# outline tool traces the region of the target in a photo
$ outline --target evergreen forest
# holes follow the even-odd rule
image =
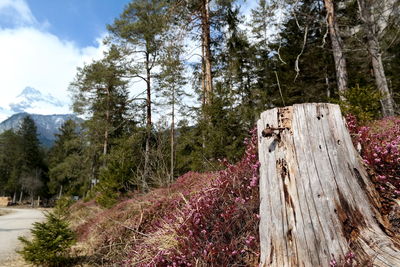
[[[52,147],[44,149],[39,142],[34,122],[27,116],[17,131],[7,131],[0,135],[0,195],[10,196],[14,203],[25,200],[32,202],[38,198],[49,205],[60,199],[71,204],[73,198],[83,200],[73,209],[76,214],[88,213],[93,220],[82,225],[73,225],[79,236],[87,237],[93,223],[106,228],[113,222],[128,220],[129,215],[140,221],[131,232],[128,225],[118,228],[118,222],[108,233],[110,239],[98,232],[96,256],[136,267],[151,261],[179,266],[191,266],[198,258],[206,266],[246,266],[256,264],[258,257],[255,231],[258,221],[252,221],[244,225],[234,221],[229,226],[235,236],[221,230],[227,225],[214,224],[213,233],[223,245],[208,239],[201,246],[188,236],[205,234],[197,228],[196,217],[186,220],[186,227],[173,229],[178,236],[189,237],[172,241],[172,234],[164,233],[159,246],[168,254],[156,253],[150,240],[139,244],[133,239],[144,238],[161,224],[157,218],[167,222],[176,220],[168,217],[168,209],[191,213],[182,207],[193,196],[204,209],[218,204],[222,218],[254,217],[257,212],[256,201],[257,168],[255,127],[261,111],[301,103],[339,103],[344,115],[355,125],[370,125],[377,119],[395,122],[400,110],[400,1],[393,0],[132,0],[107,28],[108,34],[104,41],[107,47],[102,58],[79,67],[69,89],[73,104],[73,112],[83,118],[82,124],[68,120],[61,128]],[[116,245],[125,233],[131,233],[129,251],[107,250],[100,246]],[[214,185],[213,176],[228,190],[206,191],[204,199],[193,193],[204,185]],[[394,188],[399,189],[399,159],[389,162]],[[228,200],[219,202],[217,194],[246,207],[239,211],[233,208]],[[233,177],[246,177],[248,190],[239,182],[226,182]],[[98,209],[115,211],[95,217],[96,209],[85,210],[92,205]],[[393,132],[392,139],[399,150],[400,142]],[[386,167],[377,172],[382,175],[390,169]],[[239,251],[235,242],[246,244]],[[106,223],[99,217],[110,218]],[[226,197],[230,191],[235,197]],[[134,251],[143,251],[137,256]]]

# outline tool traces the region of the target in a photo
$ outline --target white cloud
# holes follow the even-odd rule
[[[41,91],[43,94],[50,94],[59,99],[65,102],[70,102],[69,96],[68,87],[76,75],[76,68],[83,65],[84,62],[90,62],[101,57],[105,48],[101,41],[102,38],[99,38],[96,46],[83,47],[78,47],[75,43],[61,39],[55,35],[45,31],[35,18],[26,3],[22,0],[0,0],[0,16],[7,14],[15,21],[14,28],[0,28],[0,107],[7,109],[9,104],[25,87],[29,86]]]
[[[50,93],[54,96],[63,100],[67,100],[67,89],[69,84],[73,79],[76,73],[76,67],[83,65],[83,62],[88,62],[95,58],[99,58],[102,54],[104,47],[100,44],[96,47],[91,47],[79,48],[73,43],[61,40],[57,36],[32,28],[19,28],[13,29],[0,30],[0,90],[1,94],[0,103],[0,107],[8,103],[10,99],[18,94],[27,86],[33,87],[45,93]]]
[[[0,16],[3,21],[17,26],[38,24],[29,7],[24,0],[0,0]]]

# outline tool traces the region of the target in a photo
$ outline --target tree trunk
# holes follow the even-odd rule
[[[342,93],[346,91],[348,87],[347,83],[348,79],[347,71],[346,60],[343,53],[343,42],[339,34],[339,28],[336,20],[333,1],[331,0],[324,0],[325,7],[327,14],[327,22],[329,30],[332,45],[333,57],[334,55],[335,68],[337,84],[339,92]],[[344,99],[343,94],[340,95],[342,100]]]
[[[23,187],[21,187],[20,195],[19,199],[19,203],[22,203],[23,195]]]
[[[389,90],[385,74],[382,60],[382,56],[380,50],[379,42],[376,36],[369,36],[368,41],[368,50],[371,56],[372,64],[375,80],[376,86],[383,96],[381,100],[382,112],[384,117],[390,116],[394,116],[394,105],[392,97]]]
[[[104,133],[104,137],[103,150],[103,155],[107,155],[108,151],[108,138],[109,136],[108,129],[107,127]]]
[[[375,21],[374,16],[372,9],[374,8],[372,1],[364,0],[358,0],[359,11],[362,22],[365,29],[367,40],[368,51],[371,57],[372,65],[375,78],[375,81],[377,88],[381,93],[383,97],[381,101],[382,111],[384,117],[394,115],[394,102],[389,90],[384,70],[382,59],[381,49],[380,44],[378,38],[379,32],[378,25],[378,21]]]
[[[204,72],[203,76],[204,78],[204,104],[208,104],[211,103],[212,91],[213,93],[211,62],[211,46],[210,27],[209,0],[203,0],[202,3],[201,19],[202,37],[202,47],[204,66],[203,70]]]
[[[107,102],[106,117],[106,125],[104,135],[103,151],[103,155],[107,155],[108,153],[109,134],[110,118],[110,91],[107,87],[106,89],[107,98]],[[104,164],[105,166],[105,161]]]
[[[174,174],[174,158],[175,152],[174,148],[175,138],[175,128],[174,130],[175,124],[175,89],[173,86],[172,91],[172,100],[171,123],[171,151],[170,158],[171,156],[170,167],[170,179],[169,183],[171,183],[173,182]]]
[[[202,38],[202,43],[201,47],[202,53],[202,62],[201,68],[202,66],[201,79],[202,97],[202,106],[204,109],[206,102],[206,96],[207,92],[206,85],[206,76],[205,59],[205,49],[203,37]]]
[[[260,222],[261,266],[328,266],[333,257],[338,259],[350,251],[356,254],[360,266],[370,259],[375,266],[400,266],[400,243],[390,230],[390,224],[386,218],[380,215],[378,209],[380,205],[379,197],[370,180],[361,159],[353,146],[350,136],[346,128],[339,106],[330,104],[301,104],[290,107],[272,109],[262,113],[258,123],[260,170]]]
[[[150,167],[149,161],[150,157],[150,144],[152,124],[151,101],[151,73],[150,60],[150,56],[148,52],[146,52],[146,63],[145,61],[146,69],[146,90],[147,94],[146,103],[146,137],[145,152],[144,173],[142,177],[142,190],[145,191],[147,190],[147,186],[148,178],[150,171],[149,169]]]
[[[59,193],[58,198],[59,199],[61,199],[63,190],[63,186],[61,184]]]

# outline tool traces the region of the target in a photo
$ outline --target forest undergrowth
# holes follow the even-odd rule
[[[74,227],[80,237],[81,253],[92,255],[93,263],[104,264],[118,263],[127,266],[257,266],[259,258],[259,236],[258,232],[259,216],[259,195],[258,191],[259,167],[257,152],[257,135],[255,129],[249,139],[245,141],[246,147],[245,154],[237,164],[231,164],[222,159],[225,169],[207,173],[190,172],[180,177],[170,187],[156,189],[146,194],[136,195],[122,201],[110,209],[102,209],[94,202],[78,202],[70,207],[70,218],[75,222]],[[359,125],[355,117],[350,115],[347,119],[347,125],[352,136],[355,146],[361,147],[360,155],[373,174],[372,178],[380,194],[385,198],[395,199],[399,197],[400,157],[400,117],[394,117],[376,121],[366,126]]]
[[[257,265],[259,256],[258,227],[259,218],[258,211],[259,197],[258,193],[259,165],[257,154],[257,141],[256,130],[253,130],[249,139],[245,141],[247,147],[243,157],[237,164],[231,164],[224,160],[220,162],[226,166],[224,170],[206,173],[189,172],[179,178],[169,187],[156,189],[150,192],[124,200],[110,209],[102,210],[94,201],[88,202],[78,202],[69,208],[72,225],[78,234],[81,245],[75,249],[80,250],[82,254],[92,255],[93,263],[104,264],[116,263],[131,266],[250,266]]]

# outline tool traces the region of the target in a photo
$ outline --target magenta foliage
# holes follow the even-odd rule
[[[346,119],[348,128],[353,138],[354,145],[361,144],[361,155],[365,162],[374,169],[377,174],[377,179],[381,185],[381,189],[384,190],[388,188],[388,183],[394,186],[393,193],[400,194],[400,117],[390,117],[374,122],[368,126],[359,126],[355,117],[349,114]]]
[[[346,267],[361,266],[357,263],[356,259],[356,255],[352,252],[350,250],[345,256],[343,260],[342,256],[340,259],[339,257],[339,262],[337,261],[333,255],[332,254],[332,258],[330,261],[330,267]],[[361,265],[366,267],[370,265]]]
[[[257,153],[257,134],[254,128],[251,139],[245,141],[246,150],[242,160],[235,164],[229,164],[225,159],[220,162],[226,169],[217,172],[203,173],[190,172],[182,176],[169,187],[157,189],[142,195],[135,194],[132,199],[124,201],[110,209],[100,211],[92,215],[88,222],[77,226],[81,241],[95,236],[92,241],[94,250],[100,255],[107,255],[107,259],[102,259],[111,264],[117,263],[126,266],[241,266],[258,266],[259,254],[259,236],[258,232],[259,216],[259,195],[258,191],[259,171],[259,165]],[[124,246],[120,247],[121,240],[124,240]],[[110,251],[111,246],[116,249]]]
[[[253,130],[251,139],[245,141],[247,147],[243,159],[238,163],[234,165],[221,161],[227,168],[214,174],[216,178],[211,185],[204,188],[189,200],[187,204],[182,208],[183,222],[177,224],[176,217],[170,216],[163,219],[171,224],[177,234],[178,247],[167,251],[159,251],[151,263],[142,264],[146,266],[194,266],[198,263],[210,266],[229,266],[233,264],[244,266],[257,265],[259,248],[258,235],[258,224],[259,220],[258,211],[259,198],[258,191],[259,165],[257,153],[257,132]]]

